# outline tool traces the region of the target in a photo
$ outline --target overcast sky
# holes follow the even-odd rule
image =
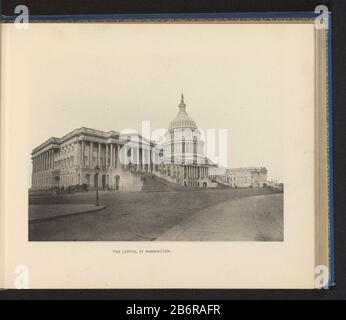
[[[16,78],[16,86],[30,108],[30,119],[28,135],[30,150],[52,136],[60,137],[74,129],[84,126],[105,131],[132,128],[140,130],[142,120],[151,120],[151,129],[166,128],[178,111],[180,93],[184,93],[188,113],[202,129],[228,129],[228,167],[265,166],[268,170],[268,177],[283,181],[283,127],[284,114],[283,101],[287,93],[287,82],[294,76],[300,76],[304,66],[299,61],[299,29],[285,25],[261,25],[217,24],[210,25],[154,24],[133,25],[122,24],[31,24],[28,30],[8,32],[7,42],[10,66],[14,63],[22,75]]]

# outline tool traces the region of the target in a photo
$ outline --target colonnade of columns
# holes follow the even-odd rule
[[[93,152],[95,145],[97,150],[97,159],[96,163],[98,167],[102,167],[101,161],[102,145],[105,150],[105,168],[119,168],[120,166],[119,156],[120,152],[120,145],[116,143],[101,143],[90,141],[86,141],[82,140],[80,143],[80,164],[82,167],[88,165],[91,169],[94,165],[93,158]],[[85,163],[84,159],[85,153],[85,145],[89,145],[88,163]]]
[[[124,159],[124,164],[128,164],[130,162],[136,170],[141,170],[148,169],[145,171],[148,171],[149,165],[153,164],[152,153],[152,151],[148,149],[132,147],[124,146],[124,154],[126,159]],[[129,159],[127,156],[129,150],[131,150],[131,156]]]
[[[34,173],[42,171],[47,171],[54,170],[54,150],[52,149],[50,149],[36,156],[32,159],[33,167],[33,171]]]
[[[32,158],[32,166],[33,170],[32,181],[33,187],[39,189],[43,189],[51,187],[53,184],[51,173],[55,168],[54,161],[54,149],[49,149],[37,155]]]
[[[184,174],[185,178],[189,179],[193,179],[206,178],[209,176],[208,167],[198,166],[185,166],[184,168],[185,172]]]

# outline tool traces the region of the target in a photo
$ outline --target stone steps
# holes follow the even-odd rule
[[[154,174],[150,173],[138,173],[140,174],[143,181],[142,191],[153,192],[157,192],[182,191],[188,189],[183,186],[168,181],[163,178],[159,177]]]

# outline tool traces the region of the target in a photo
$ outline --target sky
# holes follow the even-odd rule
[[[21,95],[17,102],[25,104],[30,110],[28,140],[28,145],[31,150],[52,136],[60,137],[75,129],[83,126],[106,131],[111,130],[120,131],[126,128],[141,130],[142,120],[150,121],[151,129],[166,128],[177,113],[181,93],[184,93],[187,112],[201,129],[227,129],[227,154],[229,167],[261,166],[268,168],[268,178],[283,181],[283,149],[284,101],[286,95],[291,95],[288,82],[302,74],[304,67],[298,59],[301,48],[295,41],[299,36],[299,30],[284,24],[277,26],[262,24],[257,25],[221,24],[141,24],[31,24],[28,30],[9,30],[6,37],[8,65],[8,71],[20,70],[20,75],[14,80]]]

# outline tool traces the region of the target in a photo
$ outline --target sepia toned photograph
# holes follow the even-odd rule
[[[271,242],[284,240],[284,104],[287,84],[286,73],[288,69],[301,68],[289,51],[291,38],[287,36],[287,26],[259,24],[255,30],[244,24],[169,24],[130,24],[108,23],[42,25],[37,22],[24,31],[19,47],[23,48],[30,63],[17,66],[25,68],[23,83],[25,102],[30,108],[27,138],[31,149],[27,153],[28,169],[28,241],[254,241]],[[292,58],[282,59],[283,51]]]
[[[338,295],[336,273],[340,268],[339,246],[338,181],[342,180],[338,174],[340,125],[340,50],[340,4],[300,1],[292,11],[292,3],[278,6],[256,3],[229,4],[212,6],[170,4],[147,6],[128,4],[129,9],[113,0],[111,9],[100,3],[59,6],[39,6],[34,0],[23,4],[4,4],[0,21],[0,275],[0,287],[6,297],[35,298],[74,297],[74,292],[86,299],[101,298],[122,299],[123,295],[157,299],[173,299],[171,305],[127,303],[121,311],[122,315],[226,315],[229,311],[221,304],[175,303],[177,293],[182,300],[198,295],[203,299],[211,294],[217,299],[264,298],[258,290],[266,290],[265,297],[287,298],[309,290],[316,299]]]

